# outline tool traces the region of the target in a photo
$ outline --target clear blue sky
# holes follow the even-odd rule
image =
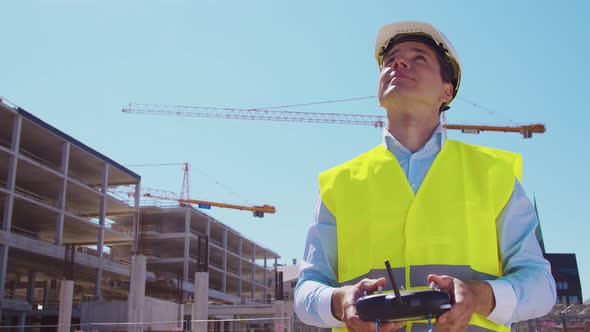
[[[375,95],[378,71],[373,58],[374,41],[378,27],[397,20],[426,20],[440,28],[454,44],[463,62],[463,79],[459,96],[448,116],[448,123],[508,124],[541,122],[547,125],[547,133],[526,141],[516,134],[485,133],[478,136],[449,133],[451,138],[520,152],[524,158],[524,185],[529,197],[536,195],[547,252],[577,253],[584,298],[590,298],[590,252],[588,248],[589,220],[586,208],[590,183],[587,171],[588,86],[590,50],[586,43],[590,30],[587,17],[590,7],[586,1],[425,1],[101,1],[43,0],[35,1],[3,1],[0,95],[122,164],[188,162],[194,167],[191,176],[192,197],[227,202],[276,205],[279,213],[257,220],[246,212],[213,210],[209,213],[240,232],[279,253],[285,263],[301,256],[317,193],[317,174],[380,143],[382,131],[369,127],[131,115],[119,112],[129,102],[246,108]],[[183,173],[178,167],[134,168],[142,176],[143,186],[179,191]],[[383,114],[375,99],[355,102],[302,108],[301,111]],[[496,111],[494,116],[463,101],[469,99]]]

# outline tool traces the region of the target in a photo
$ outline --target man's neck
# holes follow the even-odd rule
[[[412,116],[408,114],[393,114],[392,112],[388,112],[388,121],[387,130],[405,147],[413,153],[421,149],[428,141],[431,138],[434,131],[439,124],[440,120],[438,117],[434,117],[420,118]]]

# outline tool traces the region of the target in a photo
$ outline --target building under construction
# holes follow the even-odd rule
[[[188,329],[190,320],[218,320],[191,325],[193,330],[233,330],[245,328],[268,328],[289,323],[284,318],[291,315],[291,305],[275,300],[276,268],[279,255],[189,205],[178,204],[164,207],[140,205],[140,176],[6,100],[0,100],[0,295],[0,332],[6,327],[19,331],[87,329],[109,331],[138,328],[155,330]],[[111,193],[111,189],[123,186],[133,191],[131,203]],[[276,321],[271,317],[281,317],[282,321]]]

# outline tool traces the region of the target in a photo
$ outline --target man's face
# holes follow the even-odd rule
[[[407,108],[408,105],[415,106],[421,105],[438,109],[442,102],[449,100],[452,95],[452,84],[442,81],[440,64],[436,54],[431,48],[422,43],[413,41],[407,41],[395,45],[385,56],[379,82],[378,96],[381,105],[387,109]]]

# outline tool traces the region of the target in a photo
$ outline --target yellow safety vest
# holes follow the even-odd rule
[[[449,275],[464,280],[492,280],[502,275],[501,260],[496,229],[496,220],[511,196],[516,176],[520,181],[522,166],[520,155],[504,151],[448,140],[434,161],[421,186],[415,195],[394,155],[381,145],[347,162],[322,173],[319,178],[320,196],[325,205],[336,218],[338,249],[338,281],[343,285],[354,284],[364,278],[387,277],[384,261],[389,259],[398,283],[407,290],[428,289],[427,274]],[[468,331],[509,331],[508,327],[493,323],[481,315],[473,314]],[[407,324],[407,331],[426,331],[425,320]]]

